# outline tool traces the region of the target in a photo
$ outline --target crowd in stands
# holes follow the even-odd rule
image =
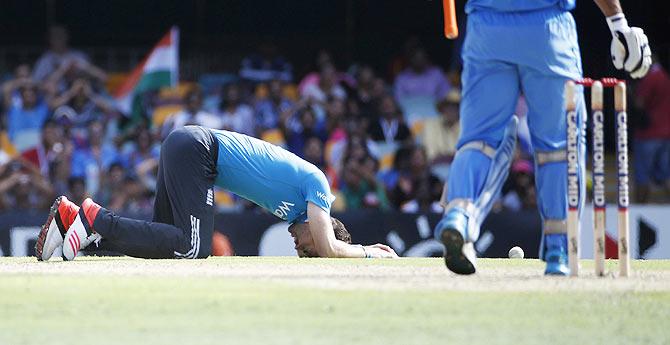
[[[291,63],[276,54],[252,54],[241,61],[239,71],[224,74],[228,77],[183,81],[174,89],[148,93],[143,98],[144,120],[129,126],[128,115],[120,112],[112,97],[108,74],[81,52],[68,46],[68,32],[57,25],[50,29],[48,48],[33,65],[25,63],[6,73],[2,85],[2,106],[0,144],[0,210],[47,209],[57,195],[63,194],[78,203],[88,196],[115,211],[152,213],[160,143],[173,129],[190,124],[234,131],[257,137],[284,147],[323,170],[337,198],[332,209],[337,211],[367,208],[408,212],[441,212],[440,199],[458,139],[460,94],[458,80],[432,63],[426,51],[417,45],[410,47],[395,63],[395,73],[380,72],[386,67],[355,64],[342,68],[325,49],[317,55],[312,73],[295,75]],[[535,200],[532,156],[527,145],[521,143],[499,206],[514,209],[535,208]],[[222,210],[254,209],[254,205],[223,191],[216,191],[217,206]]]

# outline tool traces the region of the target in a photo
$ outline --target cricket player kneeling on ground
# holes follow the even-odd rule
[[[435,229],[435,238],[443,242],[445,249],[445,262],[448,269],[459,274],[475,274],[476,254],[473,245],[479,235],[479,227],[489,211],[504,182],[512,159],[515,127],[514,110],[522,91],[530,109],[527,116],[535,158],[538,207],[543,220],[543,235],[540,255],[546,262],[545,275],[569,275],[567,260],[567,190],[566,139],[567,127],[565,113],[564,86],[567,81],[582,78],[582,69],[575,22],[569,11],[575,7],[575,0],[468,0],[465,10],[468,14],[467,33],[462,49],[463,67],[462,79],[463,95],[460,111],[461,130],[457,153],[451,166],[450,176],[444,197],[445,215]],[[611,53],[614,66],[627,72],[635,79],[646,75],[651,63],[651,53],[646,36],[640,28],[629,28],[618,0],[594,0],[606,16],[606,21],[612,33]],[[583,128],[584,110],[583,93],[579,89],[575,96],[578,118],[576,126]],[[584,154],[580,153],[579,186],[583,188]],[[584,153],[585,145],[580,141],[577,150]]]
[[[42,228],[35,248],[38,260],[48,260],[59,246],[66,260],[73,260],[79,251],[94,243],[105,249],[140,258],[204,258],[210,256],[214,209],[214,185],[218,186],[253,202],[290,224],[289,231],[294,240],[298,254],[302,257],[396,258],[394,249],[382,244],[368,246],[352,245],[350,236],[341,222],[330,216],[330,207],[334,199],[325,176],[318,168],[286,150],[258,139],[236,133],[197,126],[187,126],[172,132],[163,143],[161,149],[153,218],[151,222],[120,217],[87,198],[80,207],[61,196],[55,200],[46,223]]]

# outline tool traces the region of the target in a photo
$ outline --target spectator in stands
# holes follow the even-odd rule
[[[389,94],[390,90],[389,86],[386,83],[383,78],[378,77],[374,79],[372,87],[370,91],[371,93],[371,97],[374,101],[375,99],[375,104],[379,102],[385,95]],[[376,112],[376,107],[372,110]]]
[[[2,83],[2,105],[4,110],[7,110],[10,106],[15,105],[22,106],[20,90],[22,86],[35,84],[32,79],[30,65],[26,64],[20,64],[15,69],[13,77]]]
[[[356,131],[350,130],[347,136],[346,143],[343,153],[342,160],[343,162],[342,167],[348,161],[352,160],[356,162],[362,162],[366,157],[371,155],[369,148],[366,141],[365,135]]]
[[[319,79],[318,83],[308,84],[302,91],[301,96],[313,104],[321,106],[324,106],[329,98],[346,99],[347,95],[343,87],[339,84],[335,67],[331,64],[327,64],[322,67],[319,75]]]
[[[279,127],[279,122],[283,115],[281,114],[292,115],[294,105],[292,101],[283,96],[283,85],[282,81],[276,79],[271,81],[268,83],[269,92],[268,97],[258,102],[256,106],[256,123],[258,128],[258,132],[261,133],[266,130],[273,129]]]
[[[335,62],[330,52],[325,49],[321,49],[317,54],[312,72],[308,73],[300,82],[298,86],[298,91],[301,95],[305,89],[314,85],[318,85],[320,81],[320,71],[329,66],[335,66]],[[346,73],[342,72],[335,72],[336,76],[335,78],[337,84],[343,83],[351,86],[355,84],[355,80]]]
[[[303,159],[317,166],[326,175],[332,190],[337,190],[339,185],[338,182],[338,175],[337,170],[326,163],[324,152],[324,142],[319,137],[309,137],[305,142],[303,151],[304,153]]]
[[[199,86],[195,86],[186,93],[183,100],[184,108],[180,111],[166,119],[162,127],[161,137],[164,138],[173,130],[188,125],[198,125],[218,129],[223,128],[223,120],[215,115],[210,113],[203,109],[203,94],[201,89]]]
[[[107,77],[106,73],[99,68],[91,64],[87,56],[83,52],[69,48],[69,36],[65,27],[59,25],[55,25],[49,28],[48,36],[49,48],[37,61],[33,73],[33,78],[38,81],[48,81],[58,83],[59,92],[65,90],[63,76],[72,81],[81,73],[98,81],[105,81]]]
[[[331,190],[335,191],[339,189],[339,177],[336,169],[326,163],[324,152],[324,143],[319,137],[311,137],[306,140],[304,148],[304,159],[318,167],[325,174],[331,188]]]
[[[308,139],[313,138],[317,138],[323,142],[327,139],[327,133],[322,127],[317,124],[314,112],[310,107],[304,107],[296,113],[300,123],[296,124],[292,123],[287,112],[281,122],[281,128],[285,137],[288,150],[303,158],[304,156],[304,148]]]
[[[3,93],[4,102],[7,106],[6,111],[7,127],[8,135],[13,144],[21,151],[38,145],[41,127],[50,115],[49,107],[45,98],[39,92],[37,85],[27,78],[22,78],[6,83],[3,88]],[[16,100],[13,96],[17,90],[20,97]]]
[[[651,67],[648,73],[639,83],[636,90],[636,104],[643,109],[645,122],[640,124],[635,130],[634,155],[634,167],[636,187],[636,200],[642,203],[649,202],[652,182],[659,184],[665,188],[666,198],[670,198],[670,78],[659,62],[655,62]]]
[[[409,64],[410,57],[415,50],[420,48],[422,44],[418,36],[413,35],[407,38],[403,43],[402,51],[397,52],[395,56],[391,56],[387,68],[387,75],[394,79],[401,73],[406,69]]]
[[[394,87],[394,94],[397,100],[401,102],[405,99],[415,97],[431,98],[434,102],[439,99],[445,97],[450,88],[449,82],[441,69],[431,64],[425,51],[423,48],[415,48],[410,52],[409,59],[409,67],[399,74],[395,80]]]
[[[289,82],[293,80],[292,70],[292,66],[284,57],[279,55],[277,51],[277,47],[273,44],[269,43],[265,43],[259,46],[258,52],[247,57],[242,60],[241,67],[239,74],[242,78],[256,83],[267,82],[273,80],[280,80],[285,82]]]
[[[396,183],[390,192],[390,198],[392,202],[397,208],[401,208],[407,202],[417,198],[419,188],[424,184],[430,194],[428,197],[422,196],[422,200],[431,202],[440,200],[443,185],[441,181],[434,175],[430,171],[425,150],[421,145],[412,145],[408,150],[402,153],[409,155],[400,167]]]
[[[46,79],[45,84],[52,88],[55,92],[60,93],[67,91],[69,85],[73,85],[78,79],[85,79],[97,88],[105,87],[103,84],[106,80],[107,76],[104,71],[88,62],[83,60],[69,60],[60,65],[59,68]]]
[[[229,130],[248,135],[254,136],[256,135],[255,130],[256,127],[253,109],[248,105],[242,102],[242,97],[239,85],[231,83],[224,89],[224,93],[222,97],[222,101],[219,108],[219,115],[222,120],[224,129]]]
[[[24,79],[28,79],[32,80],[32,69],[30,65],[31,64],[24,63],[20,63],[15,69],[14,74],[14,78],[20,80]]]
[[[436,188],[437,184],[431,185],[430,180],[424,179],[417,181],[415,188],[415,198],[405,203],[401,207],[401,211],[407,213],[443,213],[443,208],[440,203],[439,199],[435,199],[435,191],[432,189]]]
[[[40,167],[43,175],[48,176],[54,190],[57,195],[66,195],[69,189],[68,184],[68,180],[71,175],[71,159],[74,148],[72,141],[65,136],[64,129],[52,120],[48,120],[44,125],[42,132],[42,145],[39,151],[43,154],[40,161]]]
[[[529,161],[517,158],[513,163],[511,169],[510,174],[502,189],[502,196],[500,201],[503,207],[509,210],[515,211],[524,210],[533,210],[537,208],[536,200],[536,196],[534,172],[533,164]]]
[[[388,86],[382,78],[373,77],[368,86],[362,86],[366,90],[361,93],[356,94],[356,89],[354,92],[354,98],[350,99],[348,103],[349,107],[349,114],[358,117],[362,121],[361,124],[366,131],[369,128],[370,124],[378,119],[378,106],[383,97],[389,94]],[[367,73],[374,73],[371,69],[368,71],[362,70],[362,75],[363,85],[368,84],[367,77],[368,79]]]
[[[390,206],[383,185],[377,181],[376,175],[378,171],[378,163],[371,156],[367,155],[359,159],[355,153],[345,158],[345,162],[341,180],[342,184],[340,191],[345,200],[346,210],[354,210],[364,208],[374,208],[382,210],[389,210]]]
[[[134,142],[128,142],[122,151],[122,160],[126,168],[130,169],[134,173],[140,164],[147,160],[158,160],[160,151],[160,147],[158,143],[154,141],[153,137],[148,128],[141,127],[137,130]]]
[[[298,91],[301,92],[306,86],[310,84],[314,84],[318,83],[319,79],[319,72],[324,66],[329,65],[334,65],[335,63],[331,53],[326,49],[320,49],[317,53],[314,59],[313,65],[311,67],[311,72],[307,73],[300,82],[298,86]]]
[[[71,166],[71,175],[84,178],[86,180],[87,192],[90,195],[95,195],[98,191],[103,172],[108,170],[111,164],[120,160],[120,155],[114,145],[109,142],[103,142],[104,134],[104,128],[102,122],[98,121],[91,121],[88,126],[87,140],[79,145],[74,151],[72,155]]]
[[[124,176],[124,178],[121,190],[116,192],[113,196],[108,208],[116,212],[135,213],[151,213],[153,209],[153,198],[151,192],[144,187],[138,180],[138,179],[130,175]]]
[[[68,187],[69,187],[68,191],[67,196],[69,200],[79,205],[90,195],[87,193],[86,182],[85,177],[71,176],[68,181]]]
[[[80,128],[84,127],[91,121],[103,119],[107,115],[112,114],[114,110],[113,106],[105,99],[95,92],[89,80],[82,78],[78,78],[69,89],[51,100],[51,106],[54,110],[54,118],[60,122],[69,126]]]
[[[101,186],[98,190],[98,192],[94,198],[99,201],[108,205],[112,203],[113,196],[123,190],[123,185],[126,175],[122,164],[116,162],[111,164],[103,176]]]
[[[104,177],[105,184],[100,190],[98,195],[109,202],[109,209],[118,212],[145,213],[151,213],[153,210],[153,190],[147,188],[143,182],[133,172],[126,169],[119,163],[113,163],[110,167]]]
[[[378,107],[379,119],[370,124],[369,130],[370,138],[375,141],[382,141],[388,143],[396,143],[409,142],[413,139],[411,133],[408,127],[404,122],[403,118],[395,101],[392,96],[386,94],[380,101]]]
[[[37,167],[32,163],[20,157],[0,166],[0,209],[10,210],[48,209],[50,201],[54,196],[54,192],[52,187],[48,180],[44,178]]]
[[[398,148],[394,153],[392,165],[390,168],[385,171],[380,172],[378,178],[383,182],[388,195],[392,199],[393,196],[391,192],[398,184],[401,173],[404,173],[409,170],[410,159],[412,146],[410,145],[406,145]]]
[[[156,186],[156,182],[158,173],[159,161],[158,159],[152,157],[144,160],[135,167],[134,175],[145,190],[151,193],[155,192]]]
[[[459,110],[460,94],[455,90],[451,90],[445,99],[439,101],[436,106],[440,116],[426,120],[424,123],[422,136],[428,159],[432,164],[445,162],[450,163],[456,152],[456,146],[460,130],[459,121]]]
[[[349,115],[348,113],[347,104],[344,100],[335,98],[330,100],[327,104],[326,109],[326,121],[325,126],[328,133],[332,133],[336,129],[342,127],[345,120]]]
[[[328,166],[336,171],[341,171],[345,160],[344,157],[348,156],[348,150],[352,147],[351,143],[355,143],[361,153],[358,158],[363,158],[363,156],[369,154],[376,158],[380,156],[376,149],[377,145],[368,136],[365,122],[361,119],[353,116],[348,116],[342,122],[342,126],[334,129],[330,134],[326,143],[327,151],[326,160]]]
[[[326,170],[323,152],[323,142],[321,138],[315,137],[310,137],[306,139],[305,144],[303,150],[303,159],[313,164],[326,173]]]
[[[357,70],[356,77],[356,87],[353,97],[357,105],[360,116],[364,118],[370,119],[374,118],[376,111],[376,105],[378,101],[374,90],[376,77],[373,69],[367,65],[363,65]]]

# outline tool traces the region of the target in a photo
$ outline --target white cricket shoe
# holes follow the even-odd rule
[[[98,243],[102,238],[99,234],[94,231],[92,226],[95,218],[100,208],[100,206],[95,203],[89,198],[86,198],[82,204],[80,212],[77,212],[76,216],[67,230],[62,243],[62,251],[63,259],[69,261],[74,259],[80,251],[85,248],[93,242]]]
[[[79,207],[70,201],[64,196],[59,196],[54,202],[50,209],[49,215],[38,236],[37,242],[35,246],[35,251],[38,261],[46,261],[50,259],[57,248],[61,247],[63,243],[63,239],[78,213]]]

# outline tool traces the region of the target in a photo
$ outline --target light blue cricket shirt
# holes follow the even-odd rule
[[[328,182],[323,172],[315,166],[292,153],[280,147],[252,137],[237,133],[223,130],[211,130],[218,143],[218,155],[217,166],[218,174],[215,185],[242,197],[260,206],[280,218],[290,223],[306,221],[307,202],[311,202],[317,205],[330,214],[331,203],[335,198],[331,193]]]

